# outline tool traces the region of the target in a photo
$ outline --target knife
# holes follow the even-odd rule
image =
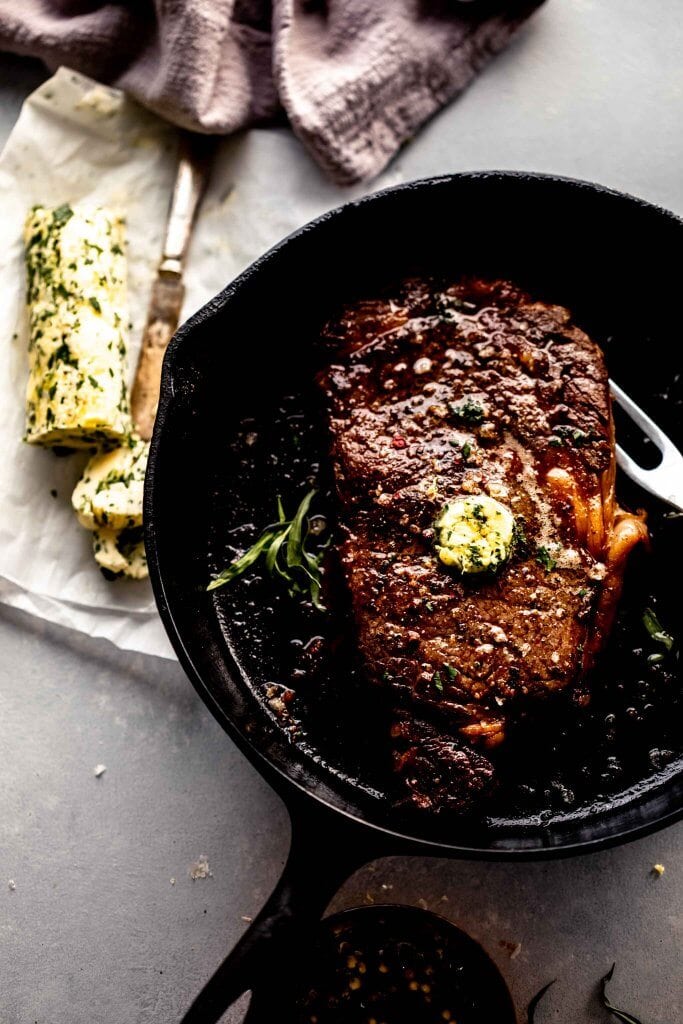
[[[215,142],[214,138],[183,132],[180,140],[178,169],[170,204],[161,259],[153,286],[131,398],[132,417],[136,431],[143,440],[149,441],[152,435],[159,398],[161,371],[165,351],[178,325],[184,296],[183,271],[195,219],[207,182],[211,155]]]

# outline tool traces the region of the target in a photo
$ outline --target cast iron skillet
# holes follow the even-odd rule
[[[207,580],[221,566],[216,539],[242,521],[263,525],[271,518],[273,494],[244,493],[234,471],[226,481],[227,451],[238,417],[268,403],[279,388],[295,387],[314,372],[314,341],[319,324],[345,301],[412,274],[478,272],[511,279],[572,308],[576,319],[598,338],[615,333],[635,340],[610,353],[612,374],[636,360],[656,361],[664,378],[681,368],[671,342],[671,297],[679,293],[679,262],[671,254],[683,251],[683,223],[672,214],[634,198],[583,182],[526,173],[484,172],[429,179],[387,190],[328,213],[290,236],[256,262],[177,331],[165,359],[159,409],[150,454],[145,496],[146,545],[154,591],[162,618],[180,660],[196,689],[229,735],[286,802],[292,818],[292,848],[282,878],[262,912],[189,1011],[185,1022],[215,1022],[240,993],[254,987],[321,913],[340,882],[360,864],[379,855],[413,853],[482,858],[529,858],[574,854],[625,841],[677,820],[683,812],[683,773],[676,763],[623,792],[565,812],[527,818],[470,819],[448,824],[409,818],[369,786],[331,764],[324,751],[294,745],[263,699],[263,684],[274,677],[278,646],[287,640],[285,618],[277,611],[246,646],[243,633],[252,611],[247,598],[206,593]],[[648,373],[634,397],[648,408]]]

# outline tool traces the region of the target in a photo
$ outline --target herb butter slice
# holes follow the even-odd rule
[[[436,550],[440,561],[445,565],[456,569],[465,574],[472,574],[497,570],[510,555],[513,544],[515,529],[514,517],[509,509],[494,498],[483,494],[456,499],[446,504],[435,523]]]
[[[102,208],[82,210],[65,205],[55,208],[36,206],[31,211],[24,226],[28,285],[27,298],[29,317],[29,377],[27,389],[25,441],[42,446],[86,447],[102,442],[119,442],[132,431],[126,385],[126,273],[123,219]]]
[[[133,435],[124,446],[120,446],[111,451],[100,452],[91,458],[72,494],[72,504],[81,525],[90,530],[102,527],[123,530],[141,525],[144,482],[150,445]]]
[[[134,579],[145,579],[148,575],[148,569],[144,546],[142,527],[136,527],[131,529],[117,530],[110,528],[97,528],[93,533],[93,548],[95,561],[105,572],[117,576],[124,576]]]

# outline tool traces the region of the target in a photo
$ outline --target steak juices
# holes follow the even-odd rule
[[[580,702],[588,699],[586,677],[608,633],[619,597],[628,552],[648,535],[642,518],[619,509],[615,496],[615,447],[607,371],[600,347],[573,323],[567,309],[536,301],[510,283],[469,278],[446,288],[432,281],[410,281],[390,297],[354,304],[324,330],[332,361],[319,378],[327,409],[340,511],[340,555],[353,609],[359,653],[368,679],[384,690],[393,712],[392,743],[396,768],[412,801],[422,809],[465,811],[495,783],[495,770],[487,752],[504,741],[509,724],[534,702],[566,689]]]

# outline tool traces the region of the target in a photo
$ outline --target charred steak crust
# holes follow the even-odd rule
[[[495,775],[484,751],[503,741],[507,724],[523,703],[569,687],[583,700],[586,674],[608,631],[628,551],[646,533],[642,521],[617,509],[614,494],[614,442],[607,372],[600,347],[573,323],[567,309],[535,301],[509,282],[465,279],[446,288],[429,281],[409,281],[394,296],[354,305],[323,332],[333,362],[320,376],[332,438],[332,457],[341,510],[341,561],[351,597],[360,654],[369,680],[384,688],[397,713],[393,736],[396,765],[414,803],[427,809],[468,808],[491,787]],[[452,572],[434,556],[434,522],[446,502],[470,495],[489,495],[505,505],[515,517],[516,535],[512,556],[498,572],[468,577]]]

